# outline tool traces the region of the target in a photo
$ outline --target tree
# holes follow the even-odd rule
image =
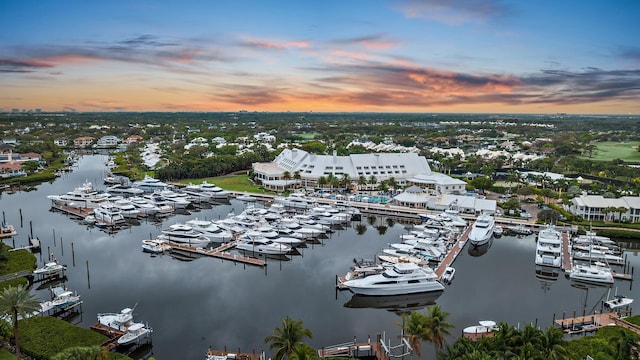
[[[51,358],[51,360],[104,360],[108,358],[108,350],[99,346],[88,346],[84,347],[80,346],[81,347],[74,347],[68,348],[62,351]]]
[[[419,357],[421,357],[421,341],[427,339],[426,325],[427,323],[427,316],[421,312],[413,311],[408,314],[403,314],[402,317],[403,321],[402,325],[403,335]]]
[[[453,325],[447,322],[446,319],[450,313],[441,311],[441,309],[439,305],[428,306],[428,312],[426,326],[427,339],[434,344],[436,354],[436,358],[439,358],[438,354],[440,349],[444,346],[446,342],[445,337],[451,335],[449,329],[453,328]]]
[[[296,351],[300,347],[304,345],[302,341],[305,337],[312,338],[312,332],[309,330],[303,327],[303,322],[300,320],[293,320],[288,316],[282,320],[282,327],[277,327],[272,335],[267,336],[264,341],[268,344],[271,350],[276,350],[276,351],[272,359],[277,360],[289,359]]]
[[[19,317],[26,318],[31,313],[40,309],[39,301],[35,297],[30,291],[30,289],[22,285],[15,287],[12,286],[4,289],[0,294],[0,313],[10,315],[14,333],[14,338],[16,349],[16,358],[20,359],[19,335],[18,322]]]
[[[362,190],[362,187],[366,185],[367,183],[367,179],[364,175],[360,175],[358,179],[358,182],[359,190]]]
[[[478,189],[482,190],[483,192],[489,189],[493,186],[494,182],[491,178],[487,177],[480,176],[471,180],[471,185]]]

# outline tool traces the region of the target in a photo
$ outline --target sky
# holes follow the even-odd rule
[[[38,0],[0,0],[0,110],[37,109],[44,111],[246,111],[514,113],[640,114],[640,0],[326,0],[318,1],[260,0],[204,1],[119,0],[99,1]]]

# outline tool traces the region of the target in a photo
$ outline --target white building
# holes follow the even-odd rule
[[[117,137],[113,136],[104,136],[97,140],[97,141],[94,147],[99,148],[115,148],[120,142],[120,141]]]
[[[476,214],[483,212],[494,214],[497,208],[497,201],[474,196],[450,194],[433,195],[418,186],[411,186],[402,193],[395,196],[392,201],[394,205],[402,206],[411,208],[437,210],[441,211],[446,209],[453,208],[457,210],[461,213],[472,214]]]
[[[600,195],[591,195],[583,194],[570,200],[572,202],[566,209],[573,214],[578,216],[587,221],[611,221],[640,222],[640,197],[605,198]],[[622,213],[612,212],[607,213],[604,210],[608,208],[627,208],[627,211]]]

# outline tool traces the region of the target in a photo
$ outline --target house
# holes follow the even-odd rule
[[[640,196],[632,197],[628,196],[617,198],[605,198],[600,195],[588,195],[583,193],[581,196],[573,198],[570,205],[565,205],[565,209],[574,215],[578,216],[587,221],[612,221],[635,222],[640,222]],[[627,212],[609,212],[612,208],[622,209],[626,208]]]
[[[26,176],[26,172],[22,168],[19,162],[15,161],[0,164],[0,178],[19,177]]]
[[[92,145],[94,140],[96,140],[92,137],[87,136],[83,137],[79,137],[75,139],[74,140],[74,146],[77,148],[84,148],[88,147]]]
[[[114,148],[116,148],[120,142],[120,140],[115,136],[107,135],[109,136],[104,136],[99,139],[93,147],[101,149]]]
[[[57,138],[55,139],[54,140],[54,144],[59,147],[66,147],[68,142],[66,138]]]
[[[143,137],[138,135],[132,135],[128,137],[123,141],[123,142],[128,145],[129,144],[141,142],[143,139]]]

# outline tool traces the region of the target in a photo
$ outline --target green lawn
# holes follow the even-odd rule
[[[0,360],[14,360],[16,359],[15,355],[14,355],[5,349],[0,349]]]
[[[180,183],[186,185],[190,183],[198,184],[205,180],[210,183],[212,183],[226,190],[231,191],[245,192],[258,193],[263,193],[262,187],[254,185],[250,180],[249,182],[248,176],[244,174],[240,174],[238,175],[228,175],[219,177],[215,177],[203,179],[191,179],[181,180]],[[265,191],[268,193],[272,193],[271,191]]]
[[[638,149],[640,142],[635,141],[633,142],[601,142],[596,144],[596,148],[593,153],[591,160],[607,161],[611,161],[615,159],[620,159],[626,162],[640,162],[640,153]],[[587,159],[589,154],[587,154],[581,157]]]

